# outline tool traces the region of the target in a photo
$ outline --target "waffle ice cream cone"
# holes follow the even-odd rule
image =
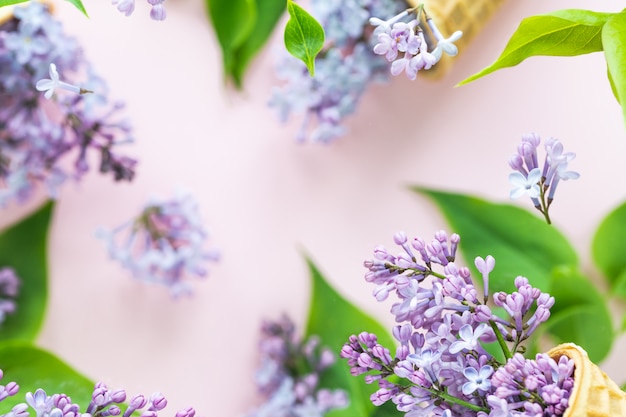
[[[585,350],[572,343],[566,343],[553,348],[546,353],[557,361],[563,354],[573,360],[575,364],[574,377],[574,386],[569,401],[569,407],[562,417],[620,417],[626,416],[626,393],[619,388],[597,365],[590,361]]]
[[[406,0],[410,6],[416,7],[423,2],[424,8],[428,15],[433,18],[444,37],[448,37],[458,30],[463,31],[463,36],[459,41],[455,42],[461,54],[469,42],[477,35],[504,0]],[[440,76],[448,70],[454,57],[444,56],[438,64],[428,71],[421,71],[420,74]]]

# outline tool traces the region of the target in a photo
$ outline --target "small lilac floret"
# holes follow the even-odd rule
[[[50,99],[54,93],[56,89],[63,89],[77,94],[81,94],[84,90],[77,86],[61,81],[59,77],[59,74],[54,63],[50,63],[49,67],[49,71],[50,79],[42,79],[36,82],[36,89],[39,91],[45,91],[44,96],[46,99]]]

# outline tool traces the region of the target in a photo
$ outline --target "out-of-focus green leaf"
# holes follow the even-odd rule
[[[91,399],[94,383],[74,370],[68,365],[52,354],[46,351],[31,345],[27,342],[13,341],[0,342],[0,368],[4,373],[3,383],[5,384],[9,381],[17,382],[20,387],[20,392],[15,396],[6,398],[2,403],[3,409],[9,411],[15,404],[23,402],[25,393],[34,392],[38,388],[44,389],[49,396],[55,393],[64,393],[71,397],[74,403],[80,404],[83,412]]]
[[[607,64],[607,78],[608,78],[612,93],[618,102],[619,103],[621,103],[618,94],[615,84],[611,75],[611,73]]]
[[[531,56],[575,56],[603,50],[603,26],[613,15],[609,13],[599,13],[587,10],[568,9],[531,17],[524,19],[509,41],[501,55],[494,63],[459,83],[459,85],[463,85],[503,68],[515,66]]]
[[[608,19],[602,30],[602,41],[604,53],[608,68],[609,80],[614,94],[620,103],[625,103],[626,93],[626,12],[622,12],[613,15]],[[622,111],[624,120],[626,124],[626,106],[622,105]]]
[[[347,342],[350,335],[365,331],[376,334],[380,343],[394,352],[395,344],[383,326],[349,302],[334,290],[321,274],[312,261],[307,260],[312,280],[312,297],[310,305],[306,336],[316,335],[320,338],[321,344],[328,347],[338,355],[343,345]],[[375,408],[369,399],[370,394],[377,388],[365,384],[363,377],[355,377],[351,375],[346,360],[340,358],[335,364],[325,371],[320,382],[320,386],[328,388],[341,388],[348,391],[350,396],[350,404],[346,409],[332,411],[328,416],[337,417],[371,416]]]
[[[231,76],[234,72],[236,64],[236,54],[239,49],[251,35],[257,19],[257,4],[255,0],[206,0],[208,12],[217,36],[222,51],[223,59],[224,71],[227,76]]]
[[[9,6],[30,1],[28,0],[0,0],[0,18],[3,18],[8,15],[12,14],[11,8]]]
[[[626,257],[624,254],[624,248],[626,245],[626,203],[624,203],[611,212],[601,223],[596,232],[592,242],[592,256],[595,263],[601,271],[615,295],[619,296],[626,300]]]
[[[610,351],[614,338],[611,316],[604,298],[590,281],[574,268],[564,267],[555,270],[552,279],[550,293],[555,299],[555,303],[551,310],[551,316],[548,322],[544,324],[544,330],[557,339],[559,343],[570,342],[577,344],[586,350],[591,360],[597,363],[603,360]]]
[[[286,48],[290,54],[304,62],[311,76],[314,76],[314,70],[315,58],[322,48],[324,43],[325,34],[322,26],[307,12],[291,0],[287,0],[287,7],[290,17],[285,28],[284,37],[284,41]]]
[[[260,50],[264,46],[283,13],[286,6],[285,0],[255,0],[257,12],[257,18],[249,36],[234,53],[234,61],[232,71],[232,75],[235,83],[238,87],[242,86],[245,71],[254,57]]]
[[[495,269],[490,275],[490,291],[514,291],[514,278],[520,275],[527,277],[532,285],[546,291],[550,286],[550,276],[555,267],[563,265],[575,266],[578,262],[576,253],[567,240],[554,226],[547,225],[544,221],[526,211],[512,205],[492,203],[472,196],[444,192],[415,186],[413,190],[431,198],[440,207],[452,230],[461,236],[460,250],[468,266],[473,268],[475,256],[485,257],[492,254],[496,261]]]
[[[0,340],[13,339],[32,340],[36,337],[41,326],[44,315],[47,299],[47,239],[53,204],[48,202],[36,211],[17,223],[0,232],[0,267],[12,267],[21,281],[16,312],[7,316],[6,320],[0,327]]]

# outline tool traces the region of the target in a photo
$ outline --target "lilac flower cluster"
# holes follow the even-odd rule
[[[13,17],[0,25],[0,206],[11,200],[26,201],[38,184],[43,183],[52,197],[56,196],[59,186],[68,179],[80,179],[89,169],[88,154],[92,151],[100,155],[99,169],[103,173],[111,173],[116,181],[131,180],[134,175],[135,160],[118,154],[113,149],[119,144],[131,142],[129,124],[117,116],[124,105],[109,102],[103,81],[95,75],[75,40],[64,33],[62,25],[51,16],[46,6],[39,2],[30,2],[27,6],[14,8]],[[85,83],[96,93],[83,95],[69,94],[56,94],[55,89],[73,89],[71,84],[60,81],[59,72],[72,75],[75,79],[85,75]],[[43,98],[34,86],[46,92]],[[68,158],[73,158],[73,165],[69,163]]]
[[[110,390],[104,383],[100,382],[95,385],[90,402],[85,411],[81,412],[79,404],[73,403],[70,397],[65,394],[58,394],[48,395],[43,388],[36,389],[35,393],[29,392],[25,394],[25,402],[16,404],[10,412],[2,414],[7,417],[27,417],[31,414],[28,409],[32,409],[37,417],[101,417],[118,416],[129,417],[134,414],[141,417],[158,417],[159,413],[167,406],[167,399],[160,393],[154,393],[149,399],[140,394],[130,397],[128,403],[123,411],[123,403],[128,399],[125,390]],[[14,382],[9,382],[5,385],[0,387],[0,401],[15,395],[19,392],[19,385]],[[195,417],[195,411],[192,407],[177,412],[175,417]],[[0,369],[0,379],[4,378],[3,373]]]
[[[158,21],[166,20],[166,10],[164,6],[165,0],[147,0],[151,7],[150,14],[151,19]],[[130,16],[134,12],[135,6],[135,0],[112,0],[112,4],[122,13],[126,16]]]
[[[428,70],[440,60],[444,52],[452,57],[458,54],[458,48],[453,44],[463,36],[461,31],[454,32],[449,38],[444,38],[433,19],[425,13],[422,5],[418,8],[406,10],[385,21],[375,17],[371,18],[370,23],[377,27],[374,33],[378,41],[373,49],[374,53],[385,56],[386,60],[392,63],[390,70],[392,75],[396,76],[404,72],[409,79],[414,80],[419,70]],[[420,16],[423,15],[437,44],[429,53],[429,46],[420,23]],[[408,22],[400,21],[417,10],[417,16]]]
[[[262,339],[260,343],[261,359],[262,366],[257,373],[256,378],[259,390],[267,400],[264,404],[247,416],[250,417],[297,417],[322,416],[331,410],[343,408],[348,404],[346,391],[325,389],[318,386],[321,373],[335,362],[335,357],[329,349],[321,347],[317,338],[312,337],[306,340],[301,340],[296,336],[294,324],[284,315],[278,322],[264,322],[262,326]]]
[[[7,315],[16,312],[17,306],[15,299],[18,297],[21,282],[15,272],[12,268],[5,267],[0,269],[0,323],[3,323],[6,319]]]
[[[370,84],[376,81],[384,81],[388,78],[386,62],[372,52],[372,38],[368,20],[371,16],[386,15],[394,15],[407,7],[403,0],[341,0],[335,1],[311,0],[312,13],[324,27],[327,41],[323,51],[316,59],[316,75],[310,78],[306,66],[283,51],[277,66],[277,75],[285,83],[274,89],[268,105],[277,109],[281,120],[286,121],[293,113],[304,113],[304,118],[297,136],[298,141],[303,142],[309,139],[314,142],[329,143],[345,133],[344,119],[356,110],[360,98]]]
[[[394,292],[399,299],[390,309],[398,324],[391,332],[399,344],[393,356],[389,349],[379,344],[376,335],[366,332],[351,336],[342,349],[340,356],[347,359],[353,375],[365,374],[366,383],[378,382],[379,389],[370,396],[373,403],[379,405],[391,400],[407,417],[426,416],[476,416],[485,417],[562,415],[572,387],[573,362],[564,356],[557,362],[545,355],[538,355],[535,361],[526,359],[521,354],[526,348],[520,344],[531,336],[539,324],[548,319],[555,298],[531,286],[525,277],[515,278],[516,292],[497,292],[491,296],[494,305],[489,305],[489,275],[495,267],[494,257],[476,258],[475,264],[483,279],[482,292],[474,286],[469,268],[457,266],[454,262],[460,237],[440,230],[429,244],[420,238],[408,239],[405,233],[396,233],[393,241],[403,249],[399,255],[393,255],[381,245],[375,249],[373,259],[364,263],[368,271],[364,279],[375,284],[374,295],[381,302]],[[505,364],[499,363],[483,346],[495,342],[508,360]],[[506,319],[493,313],[496,306],[505,312]]]
[[[578,179],[580,175],[573,171],[567,171],[568,163],[576,157],[575,153],[563,151],[563,145],[556,138],[549,138],[545,143],[546,156],[542,168],[538,163],[537,149],[541,141],[540,137],[534,133],[523,136],[520,144],[517,149],[517,153],[513,154],[509,160],[510,167],[516,171],[509,175],[509,181],[514,187],[510,193],[510,198],[518,198],[526,194],[530,197],[534,205],[544,216],[549,225],[551,221],[548,212],[549,208],[553,201],[555,192],[558,184],[561,180]]]
[[[202,224],[196,202],[190,194],[180,192],[173,199],[161,201],[157,200],[150,201],[136,218],[124,223],[110,231],[98,230],[98,236],[104,240],[110,256],[132,272],[135,277],[146,282],[160,284],[169,288],[172,296],[191,293],[191,288],[186,279],[188,275],[203,277],[207,275],[206,262],[219,260],[219,253],[215,250],[205,250],[208,235]]]

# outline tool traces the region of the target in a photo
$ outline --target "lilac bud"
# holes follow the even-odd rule
[[[150,402],[151,406],[147,409],[150,411],[159,411],[163,409],[167,406],[167,400],[161,393],[157,392],[156,392],[152,394]]]
[[[120,389],[111,393],[111,400],[115,403],[121,403],[125,401],[126,399],[126,393],[124,390]]]
[[[175,417],[194,417],[195,413],[195,411],[193,408],[189,407],[189,408],[181,410],[176,413]]]
[[[408,240],[407,237],[406,233],[402,231],[395,233],[393,237],[394,241],[396,244],[401,246],[405,244],[407,241]]]

